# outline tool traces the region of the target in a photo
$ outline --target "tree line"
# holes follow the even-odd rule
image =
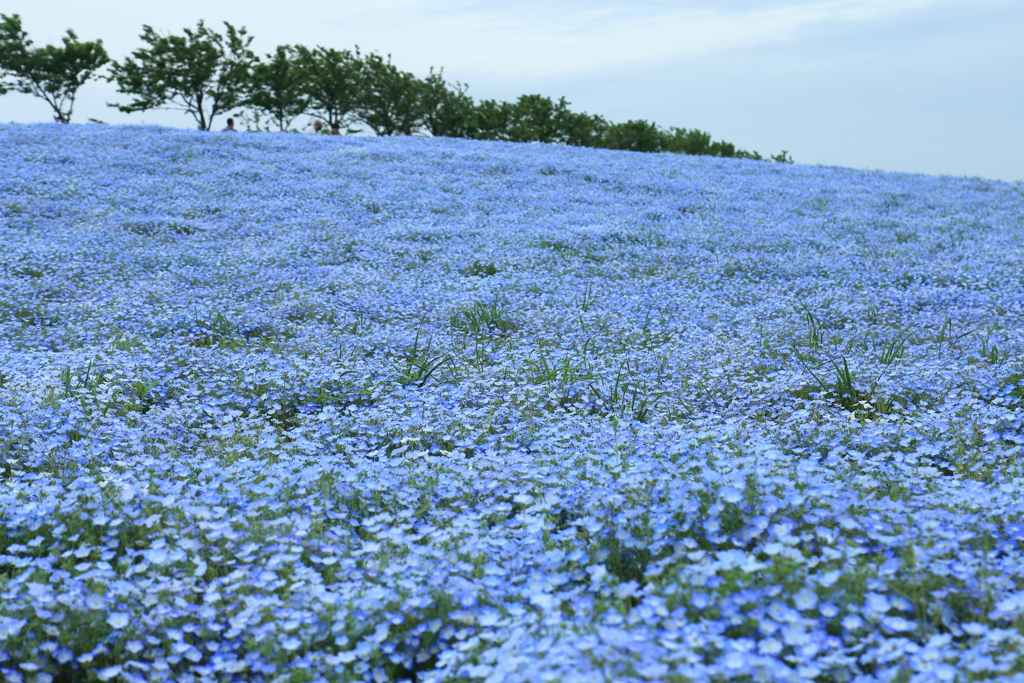
[[[223,33],[209,28],[203,21],[179,34],[162,34],[145,24],[140,36],[143,46],[121,61],[111,61],[100,40],[83,42],[69,29],[59,46],[34,47],[23,28],[20,16],[0,14],[0,94],[11,91],[33,94],[49,103],[57,122],[70,123],[78,88],[96,77],[114,83],[127,102],[108,104],[125,113],[169,108],[189,113],[201,130],[212,130],[216,116],[238,109],[250,129],[287,131],[299,117],[311,117],[338,131],[355,132],[363,125],[378,135],[428,134],[435,136],[559,144],[647,152],[666,152],[757,159],[764,157],[723,141],[713,141],[710,134],[696,129],[664,128],[644,119],[615,123],[596,115],[572,111],[564,97],[556,100],[537,94],[520,96],[515,102],[472,99],[465,84],[447,82],[441,68],[421,79],[393,65],[389,56],[344,49],[284,45],[261,57],[251,51],[252,36],[225,21]],[[786,150],[768,159],[792,163]]]

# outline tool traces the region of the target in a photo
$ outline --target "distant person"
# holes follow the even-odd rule
[[[331,124],[331,129],[328,134],[331,135],[340,135],[340,124],[336,123]]]
[[[307,134],[320,134],[323,127],[323,123],[319,120],[314,122],[311,126],[307,127],[303,132]]]
[[[226,127],[222,129],[222,132],[237,132],[234,126],[234,118],[228,118]]]

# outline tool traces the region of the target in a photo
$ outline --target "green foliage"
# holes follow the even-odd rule
[[[85,368],[73,369],[69,365],[64,367],[60,374],[62,393],[60,394],[62,398],[73,398],[78,392],[92,393],[107,380],[103,367],[95,365],[90,361]]]
[[[160,400],[153,391],[158,382],[139,379],[122,379],[114,380],[109,373],[111,366],[96,364],[90,360],[85,367],[74,368],[69,365],[64,366],[58,376],[60,386],[46,388],[46,400],[55,406],[62,400],[74,400],[79,402],[87,415],[97,411],[104,415],[111,413],[122,417],[134,413],[145,413]],[[68,436],[73,441],[85,437],[79,431]]]
[[[537,141],[581,145],[588,145],[598,138],[600,126],[604,123],[600,118],[571,112],[564,97],[555,102],[548,98],[537,94],[521,96],[513,107],[507,138],[513,141]]]
[[[549,385],[561,389],[570,387],[584,381],[599,379],[591,365],[585,358],[575,361],[569,358],[564,358],[559,362],[552,362],[542,353],[536,358],[529,358],[524,361],[521,373],[522,380],[528,383]]]
[[[542,352],[536,357],[532,356],[524,360],[522,366],[509,376],[517,382],[544,386],[544,396],[540,402],[540,406],[547,410],[569,410],[588,400],[590,383],[599,379],[588,357],[587,344],[585,344],[579,359],[563,358],[559,361],[554,361]]]
[[[1002,385],[1013,404],[1019,404],[1024,403],[1024,372],[1018,372],[1009,376],[1002,384]]]
[[[423,84],[410,73],[401,71],[391,63],[389,54],[386,60],[378,54],[369,54],[362,60],[361,87],[356,117],[379,135],[411,134],[419,126],[422,115],[420,92]]]
[[[945,350],[962,351],[962,346],[955,343],[974,334],[974,329],[959,333],[954,332],[954,324],[951,318],[947,317],[940,329],[938,334],[932,339],[938,348],[938,354],[941,358]]]
[[[533,95],[522,95],[509,110],[510,115],[507,122],[506,139],[517,142],[536,141],[551,143],[562,141],[560,119],[562,114],[568,111],[566,102],[563,97],[556,103],[549,98],[535,94]]]
[[[148,47],[135,50],[131,57],[112,65],[110,81],[117,81],[118,92],[135,98],[127,105],[115,105],[121,112],[132,112],[161,108],[182,110],[192,115],[201,130],[210,130],[217,114],[243,102],[255,56],[249,48],[252,38],[247,36],[245,29],[237,29],[225,21],[226,36],[207,28],[200,20],[195,30],[184,28],[184,35],[160,35],[146,24],[140,37]]]
[[[573,299],[574,303],[577,303],[582,312],[588,312],[595,305],[596,299],[593,293],[592,285],[588,283],[581,294]]]
[[[472,122],[468,137],[477,139],[506,140],[512,114],[513,104],[506,102],[500,102],[490,99],[479,102],[474,108]]]
[[[273,54],[268,54],[265,61],[257,61],[253,66],[249,86],[244,105],[268,116],[273,120],[279,130],[284,131],[294,119],[304,113],[309,105],[309,97],[302,81],[302,70],[296,59],[296,49],[290,46],[278,46]]]
[[[460,90],[457,95],[459,104],[457,108],[459,124],[455,133],[465,137],[518,142],[541,142],[643,152],[665,152],[753,159],[762,159],[761,154],[737,148],[734,144],[722,141],[712,141],[710,134],[696,129],[674,128],[665,129],[645,120],[632,120],[621,123],[610,123],[601,117],[572,111],[564,97],[556,100],[537,94],[520,96],[514,103],[487,99],[475,104]],[[437,102],[444,102],[443,79],[427,87],[438,91],[433,96]],[[771,157],[772,161],[792,163],[792,158],[785,151]],[[471,116],[466,115],[467,108],[471,110]]]
[[[664,151],[697,155],[701,155],[755,159],[762,159],[761,154],[736,148],[734,144],[722,141],[712,141],[710,133],[698,130],[674,127],[662,132]]]
[[[303,46],[295,46],[296,62],[302,74],[302,83],[305,93],[309,98],[309,112],[333,128],[339,129],[354,120],[360,105],[363,64],[357,47],[355,52],[319,47],[311,50]]]
[[[479,260],[473,262],[471,265],[459,270],[459,273],[465,276],[473,276],[484,277],[494,275],[501,271],[493,264],[480,262]]]
[[[142,380],[132,380],[123,384],[122,391],[125,401],[118,411],[118,414],[125,415],[131,412],[135,412],[146,413],[156,402],[156,397],[152,394],[152,390],[156,387],[157,382],[149,382]]]
[[[898,406],[905,408],[911,405],[930,402],[929,394],[911,390],[886,396],[879,392],[879,381],[894,365],[905,357],[909,345],[915,336],[909,327],[890,335],[881,336],[871,332],[853,337],[845,343],[845,353],[854,349],[873,352],[881,368],[875,377],[863,382],[850,368],[848,358],[838,352],[844,340],[836,335],[829,335],[826,324],[810,311],[805,311],[806,333],[798,340],[803,349],[795,343],[791,346],[793,357],[812,377],[816,385],[802,387],[790,393],[806,400],[819,391],[827,398],[846,410],[863,416],[890,413]]]
[[[44,303],[20,303],[0,308],[0,322],[15,320],[23,325],[45,327],[55,326],[62,322],[63,318],[60,310]]]
[[[1009,352],[999,349],[998,345],[991,341],[991,329],[980,339],[980,347],[978,353],[978,358],[983,361],[993,365],[999,365],[1006,362],[1009,358]]]
[[[45,100],[53,110],[55,120],[62,123],[70,123],[77,90],[94,75],[109,60],[101,40],[80,42],[73,31],[68,30],[62,40],[62,46],[49,45],[39,48],[32,48],[32,42],[22,28],[20,16],[16,14],[11,16],[0,14],[0,95],[10,90],[37,96]]]
[[[586,146],[594,146],[599,139],[604,122],[600,117],[572,112],[564,97],[556,101],[541,95],[522,95],[515,103],[483,100],[474,109],[473,128],[469,137],[520,142],[542,142]]]
[[[662,143],[666,151],[689,154],[706,154],[718,156],[726,156],[722,154],[716,154],[726,143],[713,143],[709,133],[695,129],[690,130],[673,127],[662,133]]]
[[[411,384],[422,388],[430,378],[434,374],[443,367],[450,364],[454,361],[450,356],[433,352],[432,340],[428,339],[425,346],[420,346],[420,336],[417,332],[413,345],[400,353],[397,361],[394,366],[398,376],[398,382],[402,384]]]
[[[607,123],[601,116],[574,112],[566,110],[560,113],[559,119],[561,140],[564,144],[573,146],[600,147],[600,140]]]
[[[879,360],[884,366],[888,366],[901,359],[905,356],[907,350],[907,346],[912,334],[909,328],[883,342],[880,347]]]
[[[648,422],[657,406],[670,392],[653,390],[646,379],[639,380],[634,379],[639,376],[636,365],[627,360],[619,368],[613,381],[601,388],[592,383],[590,388],[596,411],[604,414],[621,416],[627,419],[643,423]]]
[[[457,82],[452,87],[445,82],[442,69],[435,73],[432,67],[429,74],[419,87],[421,126],[434,136],[455,137],[471,137],[474,114],[474,104],[472,98],[466,94],[466,86]]]
[[[219,311],[212,312],[205,317],[200,317],[197,310],[188,339],[188,343],[193,346],[205,348],[231,344],[239,334],[239,326],[229,318]]]
[[[624,123],[607,125],[604,129],[600,140],[595,146],[606,148],[645,152],[666,152],[736,158],[762,159],[761,154],[736,148],[734,144],[722,141],[713,142],[710,134],[700,130],[674,127],[667,129],[662,129],[654,123],[643,120],[631,120]],[[782,162],[786,152],[771,158]]]
[[[508,311],[495,302],[487,304],[478,302],[470,306],[460,307],[452,316],[450,322],[453,329],[476,337],[500,335],[506,335],[518,329],[518,326]]]
[[[655,124],[642,120],[631,120],[624,123],[611,124],[604,130],[599,144],[601,148],[647,152],[658,152],[663,151],[663,142],[661,130]]]
[[[249,48],[253,38],[225,21],[225,35],[209,29],[200,20],[195,29],[184,29],[184,35],[160,35],[146,24],[140,37],[146,47],[135,50],[129,58],[111,65],[108,81],[117,82],[118,92],[134,98],[126,104],[109,104],[126,113],[160,108],[182,110],[193,116],[200,130],[211,130],[217,114],[239,105],[252,110],[240,115],[251,130],[287,129],[292,121],[306,112],[329,125],[333,133],[358,131],[347,126],[359,122],[380,135],[412,134],[421,129],[434,136],[558,144],[646,152],[667,152],[758,159],[762,156],[723,141],[712,141],[710,134],[696,129],[664,128],[642,119],[613,124],[598,116],[571,110],[569,101],[530,93],[510,102],[487,99],[476,104],[463,83],[447,84],[442,69],[421,80],[392,64],[390,55],[361,55],[357,45],[353,51],[321,47],[279,46],[262,61]],[[0,95],[11,88],[43,97],[53,106],[58,121],[69,122],[76,90],[109,60],[100,41],[80,43],[70,30],[62,47],[31,48],[18,16],[0,15],[0,77]],[[769,158],[776,162],[793,163],[786,150]]]
[[[266,420],[280,432],[288,431],[300,425],[306,415],[315,414],[325,406],[334,406],[342,410],[352,407],[365,407],[373,405],[374,401],[368,388],[358,386],[350,380],[338,378],[310,387],[289,392],[284,395],[271,395],[268,387],[260,386],[249,394],[257,401],[256,411],[263,414]],[[352,370],[341,373],[342,377],[353,375]]]

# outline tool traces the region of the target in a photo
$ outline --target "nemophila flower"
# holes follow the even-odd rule
[[[771,656],[777,655],[783,650],[783,644],[778,640],[772,637],[761,639],[758,644],[758,650],[760,654]]]
[[[865,595],[865,609],[867,614],[876,617],[886,614],[892,608],[892,603],[888,597],[877,593],[870,592]]]
[[[887,617],[882,619],[881,626],[885,629],[892,632],[910,631],[914,629],[915,624],[901,617]]]
[[[0,602],[0,648],[11,662],[55,644],[50,656],[94,667],[122,666],[120,677],[273,678],[294,670],[365,681],[401,666],[431,680],[706,680],[741,675],[762,680],[912,676],[940,680],[948,666],[982,677],[1004,675],[1014,664],[1015,583],[1021,558],[1018,356],[1024,345],[1018,287],[1020,191],[1012,184],[706,158],[477,141],[249,135],[230,141],[193,132],[141,127],[63,127],[59,130],[0,125],[6,184],[0,188],[0,451],[3,461],[1,560],[11,571]]]
[[[782,628],[780,632],[784,642],[788,645],[796,647],[807,645],[810,641],[810,636],[805,629],[801,626],[793,624],[788,624]]]
[[[719,494],[724,502],[733,504],[741,502],[743,498],[740,490],[736,488],[727,486],[720,489]]]
[[[697,609],[704,609],[710,604],[710,600],[706,593],[694,593],[691,598],[690,604]]]
[[[27,624],[27,620],[23,619],[17,619],[5,616],[0,617],[0,638],[9,639],[18,635],[23,627]]]
[[[796,608],[801,611],[807,611],[812,610],[818,605],[818,596],[814,591],[804,587],[793,596],[793,603]]]
[[[107,681],[112,680],[119,676],[124,671],[121,665],[115,665],[114,666],[102,668],[95,672],[97,677],[100,681]]]
[[[820,614],[827,619],[830,619],[840,614],[840,608],[834,604],[826,602],[821,604],[819,607]]]
[[[110,614],[109,614],[106,620],[111,627],[115,629],[124,629],[131,621],[129,613],[119,612],[115,612]]]
[[[843,628],[853,631],[862,628],[864,625],[864,620],[860,617],[853,614],[849,614],[843,618],[842,623]]]

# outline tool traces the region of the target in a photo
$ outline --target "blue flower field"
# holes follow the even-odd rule
[[[137,681],[568,683],[656,681],[1024,681],[1024,184],[727,159],[466,140],[203,133],[162,127],[0,125],[0,671],[8,682]]]

